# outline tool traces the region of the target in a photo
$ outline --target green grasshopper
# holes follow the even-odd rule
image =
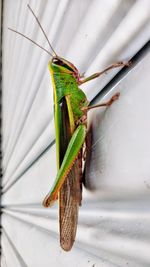
[[[88,110],[98,107],[110,106],[119,96],[117,92],[108,102],[90,107],[86,96],[79,86],[102,75],[102,74],[111,69],[122,66],[129,65],[129,63],[119,62],[110,66],[101,72],[98,72],[86,78],[82,77],[76,67],[72,63],[57,55],[47,37],[37,17],[29,5],[28,6],[29,10],[30,10],[38,23],[51,49],[52,53],[47,50],[23,34],[15,30],[8,28],[11,30],[21,35],[51,55],[52,59],[48,63],[54,91],[54,115],[56,139],[56,148],[57,166],[58,172],[54,183],[50,191],[44,199],[43,204],[46,207],[52,206],[52,204],[59,198],[59,216],[60,238],[60,245],[65,251],[69,251],[72,247],[75,239],[78,219],[78,209],[81,204],[82,194],[83,161],[85,161],[86,157],[87,131],[87,114]]]

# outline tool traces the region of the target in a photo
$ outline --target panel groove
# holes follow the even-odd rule
[[[4,186],[4,190],[2,192],[3,194],[7,192],[22,176],[30,169],[33,165],[38,163],[38,160],[40,160],[42,156],[46,153],[47,153],[48,150],[55,144],[55,140],[53,141],[52,141],[50,145],[46,147],[44,151],[42,151],[42,152],[36,159],[35,158],[33,162],[31,162],[31,164],[24,170],[23,171],[18,177],[14,178],[13,182],[10,183],[8,187],[6,185],[6,189]]]
[[[11,240],[6,232],[4,228],[3,229],[3,234],[6,238],[9,243],[10,247],[11,246],[14,253],[18,259],[19,262],[21,267],[28,267],[26,263],[25,263],[23,259],[14,245],[14,242],[12,241]]]

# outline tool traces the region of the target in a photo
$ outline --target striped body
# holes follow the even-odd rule
[[[83,91],[78,88],[78,78],[75,72],[76,69],[72,69],[72,65],[75,68],[70,62],[68,62],[62,66],[59,61],[57,65],[53,61],[49,63],[49,67],[53,85],[54,93],[54,113],[56,137],[56,152],[58,173],[53,186],[50,192],[46,197],[44,201],[44,206],[50,206],[59,196],[59,215],[60,237],[60,243],[62,248],[67,251],[71,249],[75,239],[78,217],[78,210],[82,197],[82,160],[83,146],[85,142],[87,122],[86,120],[87,116],[86,112],[83,108],[88,106],[88,101]]]

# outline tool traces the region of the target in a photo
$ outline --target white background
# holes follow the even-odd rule
[[[57,204],[52,208],[47,210],[42,207],[41,203],[45,195],[49,190],[56,176],[56,169],[53,115],[53,93],[47,65],[50,57],[44,52],[23,38],[9,31],[7,27],[15,29],[27,35],[44,47],[49,48],[35,20],[27,7],[28,2],[24,0],[5,0],[3,14],[3,93],[2,97],[3,113],[3,141],[2,145],[3,153],[3,188],[2,203],[3,207],[2,224],[2,254],[1,265],[9,267],[37,267],[58,266],[89,267],[129,266],[148,267],[150,263],[150,212],[149,208],[150,174],[150,107],[149,103],[150,95],[149,82],[150,57],[147,52],[131,70],[124,75],[114,86],[109,87],[101,99],[97,98],[97,102],[107,100],[115,92],[121,92],[120,99],[108,109],[97,110],[89,113],[89,124],[92,123],[93,129],[93,140],[91,154],[91,160],[86,178],[89,190],[84,190],[82,207],[80,209],[78,230],[75,244],[71,252],[65,253],[59,246]],[[58,54],[74,63],[79,70],[86,76],[103,69],[112,63],[122,60],[128,60],[136,54],[144,45],[148,41],[150,33],[150,0],[112,0],[82,0],[31,0],[29,3],[38,17]],[[116,69],[82,87],[86,93],[89,100],[93,99],[114,76],[120,70]]]

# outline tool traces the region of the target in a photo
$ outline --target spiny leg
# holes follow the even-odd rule
[[[83,108],[84,110],[87,109],[88,110],[93,109],[99,107],[106,107],[104,106],[108,107],[109,106],[115,101],[119,98],[120,94],[118,91],[117,93],[112,96],[107,102],[100,104],[96,105]]]
[[[118,62],[116,63],[111,65],[102,71],[100,72],[98,72],[88,77],[83,79],[84,80],[79,80],[79,85],[80,85],[96,78],[97,78],[108,71],[109,70],[119,67],[128,66],[132,65],[131,64],[131,63],[130,61],[126,62],[124,62],[120,61],[122,62]]]

